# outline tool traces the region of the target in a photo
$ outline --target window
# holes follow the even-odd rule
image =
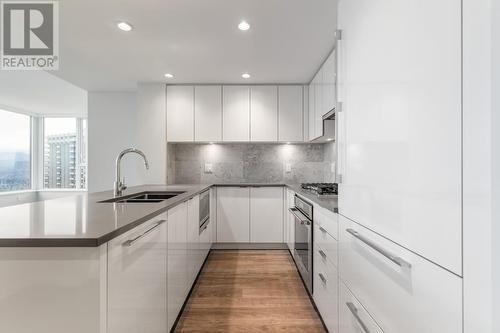
[[[21,114],[0,110],[0,192],[26,190],[31,188],[31,117]]]
[[[86,189],[87,151],[87,123],[86,119],[78,118],[44,118],[43,124],[44,128],[44,167],[43,188],[48,189]]]

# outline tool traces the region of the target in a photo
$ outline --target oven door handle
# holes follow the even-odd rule
[[[304,215],[296,208],[289,208],[289,212],[293,215],[294,215],[295,218],[301,222],[307,224],[305,225],[310,225],[311,223],[309,219]]]

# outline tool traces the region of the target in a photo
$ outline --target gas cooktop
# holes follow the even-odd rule
[[[301,186],[303,189],[308,190],[318,195],[324,196],[325,195],[338,195],[338,184],[336,183],[302,183]]]

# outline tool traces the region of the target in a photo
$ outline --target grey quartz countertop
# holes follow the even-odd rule
[[[60,198],[0,208],[0,247],[96,247],[153,218],[213,186],[247,186],[251,187],[280,186],[286,186],[304,198],[332,211],[337,213],[337,198],[320,198],[315,194],[302,190],[299,185],[271,183],[230,183],[228,184],[167,185],[147,185],[132,187],[126,190],[122,196],[126,196],[146,191],[177,191],[182,193],[174,197],[158,203],[101,203],[100,201],[113,198],[113,191],[108,191],[82,194]]]
[[[183,193],[164,201],[157,203],[100,203],[99,201],[113,198],[113,192],[109,191],[83,194],[72,196],[0,208],[0,247],[93,247],[98,246],[149,220],[175,206],[191,198],[197,194],[211,187],[211,183],[204,185],[148,185],[132,187],[124,192],[123,196],[146,191],[179,191]]]

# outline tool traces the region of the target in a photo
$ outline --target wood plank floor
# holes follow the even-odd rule
[[[288,251],[280,250],[213,250],[208,259],[174,332],[299,332],[303,333],[326,332],[308,296]]]

